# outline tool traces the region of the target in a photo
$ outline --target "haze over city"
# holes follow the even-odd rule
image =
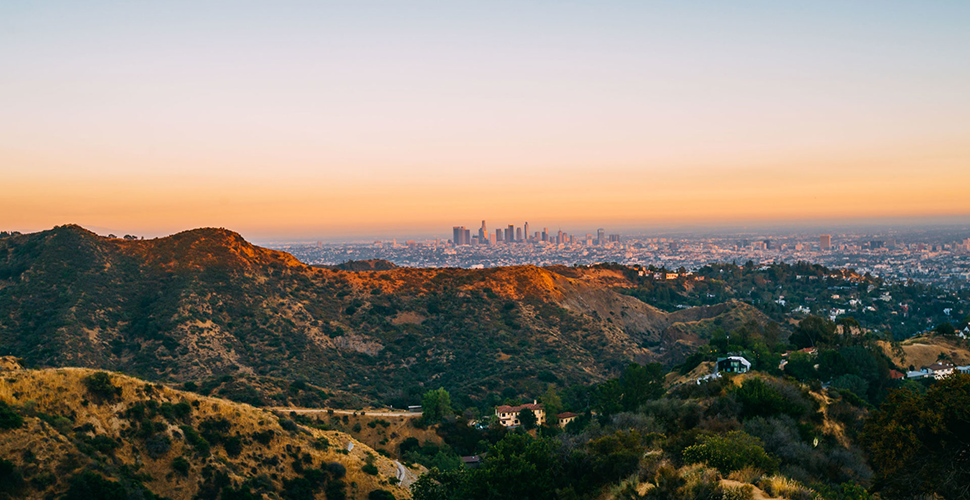
[[[600,227],[699,226],[908,221],[966,221],[970,211],[970,64],[970,5],[966,2],[815,2],[808,4],[693,2],[685,5],[631,2],[549,4],[545,3],[217,2],[12,2],[0,4],[0,164],[4,193],[0,200],[0,230],[36,231],[72,221],[97,230],[153,236],[201,226],[229,227],[255,239],[349,240],[412,235],[447,235],[452,225],[480,220],[520,221],[584,232]]]

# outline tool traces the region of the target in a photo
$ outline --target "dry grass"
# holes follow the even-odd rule
[[[758,483],[759,487],[772,496],[776,496],[791,500],[813,500],[816,496],[815,492],[805,487],[798,482],[791,479],[776,475],[762,478]]]
[[[900,356],[898,352],[893,352],[892,345],[888,342],[882,341],[878,343],[885,353],[898,366],[906,368],[912,365],[917,369],[936,363],[940,354],[947,354],[955,364],[960,365],[970,364],[970,350],[966,341],[958,338],[947,338],[936,336],[923,336],[905,340],[900,346],[904,354]]]
[[[197,492],[203,466],[211,466],[228,473],[237,483],[261,473],[271,477],[275,486],[280,490],[283,480],[297,476],[291,467],[291,454],[309,455],[313,467],[336,461],[348,469],[345,481],[348,485],[348,498],[364,499],[373,489],[387,489],[398,498],[410,498],[410,493],[402,487],[390,484],[397,474],[397,465],[391,460],[378,455],[374,460],[380,474],[372,476],[360,471],[368,454],[377,455],[370,447],[341,432],[302,428],[294,433],[283,430],[278,417],[270,412],[246,405],[179,391],[117,374],[113,375],[113,383],[122,389],[121,395],[112,401],[100,401],[88,392],[83,382],[94,370],[65,368],[60,369],[4,371],[0,377],[0,399],[30,415],[49,414],[69,417],[74,421],[64,428],[56,428],[36,417],[25,418],[25,427],[0,433],[0,453],[34,475],[45,472],[53,474],[60,479],[59,483],[43,491],[30,490],[28,497],[39,498],[63,491],[70,475],[82,469],[95,467],[95,459],[80,452],[71,428],[91,423],[97,435],[105,435],[124,443],[105,459],[115,467],[126,465],[151,478],[143,483],[155,493],[175,499],[189,499]],[[177,426],[170,424],[162,432],[172,439],[171,450],[153,459],[144,452],[142,442],[121,434],[132,425],[122,413],[133,404],[150,398],[154,401],[176,403],[184,401],[193,405],[192,419],[195,423],[208,418],[224,418],[232,424],[232,433],[249,441],[238,456],[230,457],[221,446],[213,446],[211,457],[197,456],[184,440]],[[178,456],[187,457],[192,465],[188,477],[183,477],[173,472],[171,462]],[[265,446],[248,439],[254,432],[272,430],[276,436]],[[333,445],[327,450],[316,449],[313,443],[323,436]],[[279,465],[268,465],[263,459],[279,457]],[[355,448],[347,454],[341,453],[352,441]],[[33,457],[29,464],[22,451],[29,450]]]

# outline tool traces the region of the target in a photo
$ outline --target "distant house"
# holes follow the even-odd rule
[[[516,406],[512,406],[504,405],[496,407],[495,411],[495,415],[498,419],[500,424],[506,427],[514,427],[520,425],[519,414],[522,410],[527,409],[532,410],[536,417],[537,425],[542,425],[545,421],[545,414],[541,404],[539,404],[534,400],[532,404],[527,404]]]
[[[955,370],[960,373],[965,374],[970,374],[970,365],[965,365],[967,366],[959,366],[955,367]]]
[[[571,422],[575,421],[580,415],[580,414],[569,412],[565,412],[557,415],[558,424],[560,428],[564,428]]]
[[[730,356],[717,359],[715,371],[718,373],[746,373],[751,370],[751,364],[747,359],[742,356]]]
[[[480,467],[483,461],[482,456],[478,455],[472,456],[462,456],[461,460],[466,467],[470,469],[474,469]]]
[[[912,379],[916,380],[924,378],[930,375],[926,369],[914,371],[906,371],[906,379]]]
[[[889,374],[890,378],[894,380],[897,380],[905,378],[906,376],[905,374],[901,372],[894,369],[890,369]]]
[[[953,364],[945,363],[937,363],[924,368],[935,380],[940,380],[949,376],[953,374],[955,368]]]

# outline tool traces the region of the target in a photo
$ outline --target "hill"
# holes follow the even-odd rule
[[[397,268],[398,266],[388,261],[381,259],[369,259],[371,260],[349,261],[340,264],[329,266],[321,266],[331,269],[359,272],[364,271],[373,271],[388,270]]]
[[[0,354],[22,357],[30,367],[82,366],[115,370],[153,380],[195,384],[205,394],[222,395],[254,404],[284,405],[295,398],[307,406],[360,405],[373,400],[400,407],[414,403],[427,388],[447,387],[464,407],[509,387],[511,396],[540,393],[549,382],[562,386],[600,381],[615,374],[629,361],[678,363],[717,328],[762,327],[771,321],[757,310],[739,301],[667,312],[618,291],[633,285],[628,270],[521,266],[480,270],[394,268],[373,264],[364,272],[308,267],[286,253],[260,248],[225,229],[198,229],[163,238],[143,240],[106,239],[77,226],[60,226],[48,231],[0,238]]]
[[[306,493],[325,492],[327,498],[364,499],[374,490],[386,490],[397,498],[410,498],[409,490],[397,484],[399,476],[409,485],[418,474],[380,455],[345,433],[305,426],[251,406],[184,392],[121,375],[76,368],[24,370],[9,366],[0,380],[0,455],[4,486],[0,489],[18,498],[51,498],[65,493],[72,498],[116,498],[240,498],[306,498]]]
[[[926,334],[897,343],[879,342],[887,357],[889,357],[898,367],[918,369],[942,361],[962,365],[970,364],[970,346],[966,340],[955,337]]]

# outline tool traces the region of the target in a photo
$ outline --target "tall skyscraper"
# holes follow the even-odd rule
[[[463,245],[470,245],[471,243],[470,230],[463,227]]]
[[[543,230],[541,236],[541,241],[545,242],[549,242],[549,237],[548,228],[543,228]]]
[[[516,242],[523,242],[523,232],[522,228],[516,228]]]
[[[506,230],[505,238],[507,243],[514,243],[515,241],[515,230],[514,225],[509,224]]]
[[[831,235],[824,234],[820,236],[820,248],[823,250],[831,250]]]
[[[463,236],[463,227],[459,226],[453,226],[453,237],[452,241],[455,246],[460,246]]]
[[[528,241],[529,239],[529,223],[525,221],[523,231],[524,238],[523,241]]]
[[[600,227],[597,231],[597,245],[601,246],[605,244],[605,229],[601,228]]]
[[[481,226],[478,233],[478,239],[480,244],[487,244],[489,238],[485,220],[482,220]]]

